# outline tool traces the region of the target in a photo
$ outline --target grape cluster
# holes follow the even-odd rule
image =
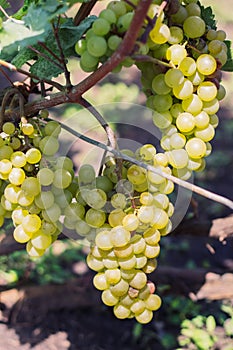
[[[16,241],[20,243],[26,243],[26,249],[29,255],[33,257],[37,257],[43,255],[45,251],[57,237],[62,230],[62,225],[60,219],[64,207],[72,200],[73,194],[69,190],[72,186],[74,180],[73,163],[68,157],[58,157],[55,161],[54,156],[57,152],[59,148],[59,144],[58,137],[62,127],[55,121],[50,121],[43,125],[38,119],[27,120],[23,117],[20,123],[5,122],[2,127],[2,132],[0,138],[0,175],[1,183],[0,194],[1,198],[0,211],[0,224],[3,225],[4,218],[11,218],[15,227],[13,234]],[[44,110],[39,117],[46,117],[47,113]]]
[[[218,124],[218,118],[216,114],[219,108],[219,102],[225,95],[225,88],[220,84],[221,78],[221,68],[227,61],[227,47],[225,43],[226,35],[224,31],[209,28],[202,17],[201,9],[197,1],[181,1],[175,14],[163,13],[159,16],[155,26],[150,33],[148,44],[150,48],[148,55],[152,56],[158,63],[137,63],[142,72],[142,84],[147,97],[147,106],[153,109],[153,122],[162,131],[161,146],[173,170],[173,174],[186,180],[190,177],[193,171],[201,171],[205,166],[205,157],[211,153],[211,146],[210,141],[215,137],[215,129]]]
[[[75,48],[76,53],[80,56],[80,66],[83,71],[87,72],[91,72],[96,70],[99,64],[105,62],[119,46],[125,33],[129,27],[133,17],[134,12],[131,6],[127,5],[124,1],[111,1],[107,6],[107,8],[101,11],[98,18],[94,22],[90,29],[86,32],[85,37],[81,39],[76,43]],[[131,59],[127,58],[121,65],[116,68],[119,72],[122,66],[129,67],[135,62]]]
[[[160,307],[161,301],[158,295],[153,294],[155,287],[153,283],[147,280],[147,275],[155,270],[157,265],[157,257],[160,251],[159,243],[161,236],[167,235],[171,230],[171,219],[174,209],[167,196],[173,191],[173,183],[160,175],[160,171],[172,173],[162,153],[157,153],[155,147],[151,145],[144,145],[136,151],[136,154],[128,150],[123,151],[149,164],[153,164],[159,170],[157,175],[138,166],[124,161],[121,165],[113,158],[107,158],[104,166],[103,175],[96,177],[93,167],[88,164],[82,165],[79,170],[79,188],[76,195],[76,201],[72,202],[65,210],[64,225],[69,229],[75,229],[78,234],[86,238],[91,244],[90,252],[87,257],[87,265],[97,273],[94,278],[94,284],[96,288],[102,291],[102,301],[109,306],[114,306],[114,314],[121,319],[134,317],[141,323],[149,323],[153,316],[153,311]]]

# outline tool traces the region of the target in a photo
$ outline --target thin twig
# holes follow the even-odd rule
[[[5,16],[5,17],[15,23],[20,24],[24,24],[24,21],[13,18],[9,16],[2,6],[0,6],[0,10]]]
[[[60,39],[59,36],[59,22],[58,20],[58,24],[56,28],[54,24],[53,23],[53,28],[54,36],[56,40],[57,44],[61,57],[60,56],[60,61],[62,64],[63,65],[66,82],[66,87],[68,91],[70,90],[72,86],[70,77],[70,73],[67,67],[66,61],[63,49],[61,45]],[[60,20],[60,17],[59,18]]]
[[[117,147],[115,135],[113,131],[110,126],[103,117],[97,110],[97,109],[86,100],[82,97],[83,98],[79,99],[78,103],[87,109],[95,118],[98,121],[105,131],[106,132],[109,143],[110,146],[115,149]]]
[[[14,85],[14,83],[13,82],[7,74],[1,67],[0,70],[0,71],[9,82],[13,87]]]
[[[15,71],[22,74],[27,76],[35,80],[38,80],[39,83],[41,80],[40,78],[35,75],[28,72],[20,68],[18,68],[12,64],[0,59],[0,66],[4,66],[5,67],[11,71]],[[56,88],[60,91],[63,91],[64,89],[64,87],[60,84],[56,82],[47,79],[43,79],[44,82],[50,85],[55,87]]]
[[[174,176],[161,171],[150,165],[144,163],[125,154],[120,152],[120,151],[102,143],[96,140],[90,138],[74,130],[68,126],[60,122],[59,122],[62,128],[66,130],[75,136],[88,143],[94,145],[111,153],[116,157],[128,161],[156,174],[158,174],[180,186],[216,202],[220,203],[228,207],[233,210],[233,201],[220,195],[214,193],[198,186],[185,181]]]
[[[43,57],[46,60],[52,63],[58,67],[59,68],[63,70],[63,66],[58,63],[52,59],[48,56],[36,49],[30,45],[27,47],[34,52],[39,56]]]
[[[145,62],[149,62],[154,63],[158,65],[160,65],[171,68],[175,66],[172,65],[172,63],[168,63],[160,60],[156,58],[146,55],[136,55],[138,54],[134,55],[133,54],[132,59],[136,60],[134,61]]]

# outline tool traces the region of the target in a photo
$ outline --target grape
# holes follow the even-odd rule
[[[217,95],[217,88],[215,84],[209,81],[204,81],[199,85],[197,89],[197,93],[201,100],[206,101],[208,102],[213,100]]]
[[[104,224],[106,217],[105,213],[103,211],[92,209],[94,208],[90,208],[86,213],[85,219],[88,225],[90,225],[92,227],[96,227],[96,228],[100,227]]]
[[[21,125],[21,129],[24,135],[29,135],[29,136],[33,134],[34,132],[34,128],[32,124],[30,123],[24,123]]]
[[[117,18],[118,17],[119,17],[125,14],[127,10],[126,7],[125,3],[121,1],[112,1],[107,5],[107,9],[109,9],[113,11]]]
[[[215,58],[208,54],[203,54],[199,56],[196,62],[197,68],[200,73],[204,75],[210,75],[214,73],[217,67],[217,64]]]
[[[188,156],[187,152],[183,149],[177,149],[170,151],[167,153],[169,160],[170,164],[175,168],[179,169],[184,167],[187,166],[188,162]]]
[[[14,230],[13,235],[14,239],[19,243],[24,243],[28,242],[31,238],[32,237],[32,233],[28,232],[30,233],[25,232],[25,231],[22,225],[18,225]]]
[[[189,3],[186,7],[187,13],[188,11],[188,16],[196,16],[200,17],[201,15],[201,9],[199,5],[194,2]]]
[[[120,44],[122,40],[123,39],[116,35],[111,35],[108,39],[107,43],[109,48],[114,51],[117,49]]]
[[[105,39],[103,37],[95,35],[96,36],[92,36],[87,42],[87,49],[90,54],[95,57],[100,57],[102,56],[106,53],[107,49],[107,43]]]
[[[176,65],[180,64],[181,61],[187,56],[187,52],[185,48],[182,45],[178,44],[174,44],[167,49],[166,54],[166,58],[174,64]]]
[[[206,128],[202,129],[196,129],[194,134],[195,134],[196,137],[199,138],[205,142],[211,141],[214,137],[215,133],[214,127],[212,125],[208,125]]]
[[[185,147],[185,148],[190,158],[198,159],[204,157],[206,152],[206,145],[204,141],[199,138],[193,138],[189,140],[188,141]]]
[[[37,178],[31,177],[27,177],[22,184],[21,188],[24,192],[26,194],[30,196],[38,196],[41,191],[41,187],[39,181],[38,182]]]
[[[129,12],[119,17],[117,22],[117,26],[119,33],[123,33],[126,32],[130,25],[133,18],[134,14],[133,12]]]
[[[153,100],[153,104],[157,112],[161,112],[161,114],[168,111],[171,107],[173,102],[173,100],[170,94],[166,94],[168,95],[158,95],[154,96]],[[167,127],[166,125],[165,127]],[[166,113],[165,114],[166,116]]]
[[[209,115],[205,112],[203,111],[202,110],[199,114],[195,115],[195,123],[196,127],[201,129],[207,127],[209,125],[210,119]]]
[[[182,75],[188,76],[192,76],[196,71],[196,63],[194,59],[190,57],[186,57],[180,62],[179,66],[179,70],[184,74]]]
[[[166,24],[162,24],[156,23],[155,27],[150,31],[150,37],[153,42],[159,44],[163,44],[167,42],[170,37],[170,32],[169,28]]]
[[[189,132],[193,130],[195,126],[195,120],[194,116],[191,113],[185,112],[179,115],[176,120],[176,125],[181,132]]]
[[[25,216],[22,221],[22,226],[25,232],[29,233],[33,233],[32,234],[36,232],[40,229],[41,225],[41,220],[39,216],[35,214],[30,214],[26,216]]]
[[[35,148],[31,148],[26,152],[25,156],[26,154],[26,159],[28,163],[33,164],[39,163],[39,162],[41,159],[41,154],[40,150],[39,150]],[[44,139],[46,138],[42,139],[42,142]],[[44,150],[43,153],[45,153]]]
[[[39,170],[37,174],[37,178],[40,184],[40,185],[44,186],[48,186],[52,184],[53,182],[54,177],[54,173],[51,169],[47,168],[43,168]]]
[[[63,189],[68,188],[72,181],[72,176],[68,170],[64,169],[56,169],[54,173],[53,185],[58,188]]]
[[[21,151],[17,151],[17,152],[12,153],[11,158],[10,157],[11,162],[14,167],[24,167],[27,161],[26,159],[26,155],[22,152]]]
[[[85,51],[81,56],[80,60],[80,64],[82,68],[90,68],[92,70],[93,68],[93,70],[97,67],[98,63],[98,58],[97,58],[92,55],[87,51]]]
[[[33,235],[31,239],[31,243],[34,248],[44,250],[48,248],[51,244],[52,243],[52,239],[49,235],[38,232]]]
[[[182,83],[178,85],[173,88],[173,93],[176,98],[183,100],[189,98],[193,93],[193,85],[190,80],[186,79],[182,82]]]
[[[119,209],[112,210],[109,215],[108,217],[108,221],[111,226],[114,227],[120,225],[118,224],[122,224],[123,220],[126,215],[122,209],[118,208]]]
[[[194,38],[198,38],[205,34],[206,27],[205,22],[199,17],[195,15],[194,16],[190,16],[187,18],[185,20],[183,24],[183,29],[186,36],[193,39]]]
[[[15,127],[13,123],[9,122],[5,122],[2,127],[2,131],[7,134],[10,135],[14,134],[15,130]]]
[[[184,76],[181,70],[180,69],[172,68],[173,69],[169,69],[165,74],[164,78],[165,82],[168,86],[172,88],[176,86],[176,85],[180,85],[184,80]]]
[[[170,36],[168,40],[168,43],[172,45],[176,44],[180,44],[178,43],[182,42],[183,38],[183,31],[180,27],[176,26],[172,26],[168,29],[170,29]]]
[[[86,50],[86,43],[85,39],[80,39],[75,45],[75,51],[78,55],[82,55]]]
[[[10,183],[12,183],[14,185],[20,185],[24,182],[25,178],[25,176],[26,176],[24,171],[20,168],[12,168],[12,169],[9,174],[9,178],[8,176]]]
[[[107,34],[110,30],[110,25],[109,21],[103,18],[99,18],[93,23],[92,27],[94,34],[96,34],[98,36],[103,36]]]
[[[156,76],[155,77],[152,82],[152,88],[156,94],[163,95],[167,95],[171,90],[172,89],[168,86],[167,85],[165,81],[165,77],[164,74],[160,74]]]
[[[115,13],[115,12],[108,8],[109,9],[105,9],[100,12],[99,17],[104,19],[108,21],[109,21],[110,24],[114,23],[115,24],[117,20]]]
[[[203,105],[203,103],[200,95],[192,94],[191,96],[186,99],[185,98],[182,102],[182,107],[184,111],[192,114],[195,115],[201,112]]]

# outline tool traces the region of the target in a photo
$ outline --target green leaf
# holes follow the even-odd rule
[[[3,22],[3,28],[0,32],[0,59],[11,60],[17,52],[21,49],[26,46],[35,44],[39,40],[43,40],[45,32],[43,28],[40,30],[36,30],[30,29],[25,26],[23,22],[21,23],[17,23],[10,19],[6,20],[8,21]]]
[[[60,42],[65,58],[69,58],[70,56],[75,55],[74,46],[75,44],[82,36],[91,25],[96,18],[95,16],[90,16],[82,21],[79,26],[74,26],[72,19],[66,19],[64,23],[60,26],[58,35]],[[41,79],[50,79],[57,76],[64,71],[56,65],[39,55],[37,60],[30,68],[30,72],[35,75],[36,75]],[[60,58],[60,52],[55,39],[52,31],[49,31],[48,35],[45,40],[44,44],[55,54]],[[48,56],[54,61],[54,58],[47,50],[39,46],[36,48],[41,52]]]
[[[224,42],[227,46],[227,58],[228,58],[226,63],[225,64],[221,69],[221,70],[229,72],[233,72],[233,53],[232,42],[229,40],[225,40]]]
[[[201,9],[201,16],[203,20],[204,20],[206,24],[209,28],[209,29],[213,29],[216,30],[217,28],[216,24],[215,15],[212,10],[212,8],[211,6],[207,7],[202,6],[199,1],[199,5]]]
[[[32,50],[25,47],[15,56],[11,62],[14,65],[18,68],[19,68],[28,61],[37,59],[37,57],[36,53],[32,51]]]

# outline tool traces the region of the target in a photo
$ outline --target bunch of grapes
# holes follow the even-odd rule
[[[73,163],[69,158],[63,157],[53,158],[59,148],[59,144],[58,137],[62,127],[55,121],[50,121],[45,124],[35,118],[28,121],[23,117],[19,123],[5,122],[2,127],[2,131],[0,139],[0,175],[1,183],[0,194],[1,198],[0,211],[0,224],[3,225],[4,218],[11,218],[15,227],[13,235],[16,241],[20,243],[26,243],[26,249],[29,255],[33,257],[37,257],[43,255],[45,251],[57,237],[62,230],[62,224],[60,220],[64,206],[68,205],[73,196],[72,192],[74,179]],[[48,117],[45,111],[41,113],[40,117]]]
[[[107,8],[101,11],[98,18],[94,22],[91,28],[86,32],[85,37],[81,39],[76,43],[75,48],[76,53],[80,56],[80,66],[84,72],[91,72],[96,70],[99,64],[105,62],[119,46],[125,33],[129,27],[134,14],[132,7],[128,5],[123,1],[112,1],[108,4]],[[118,72],[122,66],[130,67],[135,62],[128,57],[117,69]]]
[[[159,309],[161,302],[159,296],[153,293],[155,289],[154,284],[147,279],[147,275],[155,270],[157,266],[157,257],[160,251],[160,237],[168,234],[171,230],[171,219],[174,209],[167,196],[173,191],[174,184],[160,175],[161,171],[171,173],[168,163],[161,153],[157,153],[155,147],[151,145],[144,145],[136,151],[135,155],[129,150],[123,151],[149,164],[153,164],[159,172],[156,174],[125,161],[121,162],[110,157],[106,159],[102,175],[96,177],[93,167],[88,164],[80,166],[78,179],[79,185],[75,200],[65,209],[64,225],[69,229],[75,229],[78,234],[86,238],[91,243],[90,252],[87,257],[87,263],[90,268],[97,272],[93,281],[96,288],[102,291],[102,301],[109,306],[114,306],[114,313],[119,319],[135,317],[141,323],[149,323],[153,316],[153,311]]]
[[[148,44],[150,48],[149,55],[159,63],[137,63],[142,72],[142,84],[147,97],[147,106],[153,109],[153,122],[162,131],[161,145],[173,170],[173,174],[186,180],[191,176],[192,171],[201,171],[205,166],[205,157],[211,153],[211,146],[210,142],[214,137],[218,121],[217,113],[219,108],[219,102],[225,95],[225,88],[220,84],[221,78],[221,67],[227,62],[227,47],[225,43],[226,35],[224,31],[209,28],[202,17],[202,11],[197,1],[181,1],[175,14],[170,14],[168,9],[167,13],[159,16],[155,26],[150,33]],[[162,21],[168,23],[163,25]]]

